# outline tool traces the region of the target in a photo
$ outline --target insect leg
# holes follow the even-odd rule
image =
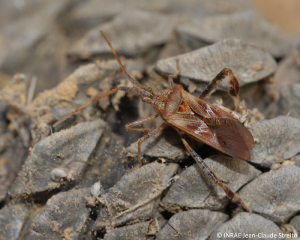
[[[148,133],[150,132],[150,129],[148,128],[133,128],[133,127],[144,123],[152,120],[158,117],[159,115],[157,114],[155,115],[141,120],[135,121],[133,122],[125,125],[125,129],[128,131],[140,131]]]
[[[203,99],[210,94],[221,81],[227,76],[229,76],[229,84],[228,91],[230,95],[233,99],[235,103],[235,107],[237,111],[239,111],[243,110],[239,105],[239,88],[240,90],[239,84],[232,71],[230,68],[224,68],[207,86],[200,95],[199,98],[202,99]]]
[[[173,79],[177,77],[179,75],[180,75],[181,72],[179,63],[179,59],[176,59],[177,71],[177,72],[173,74],[168,76],[168,82],[171,89],[172,87],[173,89],[174,85]]]
[[[148,133],[138,140],[138,158],[139,164],[135,167],[128,172],[130,172],[134,171],[140,167],[142,166],[141,148],[141,143],[145,141],[151,137],[158,133],[170,125],[166,123],[164,123],[164,124]]]
[[[98,100],[111,94],[117,92],[115,91],[122,90],[127,92],[131,92],[134,93],[134,92],[131,88],[123,87],[119,87],[97,97],[88,102],[80,107],[76,109],[70,113],[66,115],[57,121],[53,126],[54,127],[58,126],[60,124],[82,109],[86,107],[92,103]]]
[[[214,173],[209,168],[200,156],[192,149],[183,136],[182,139],[183,142],[186,148],[199,166],[203,169],[207,176],[208,176],[219,186],[223,189],[227,196],[231,199],[235,199],[239,202],[241,203],[245,210],[246,210],[250,213],[252,213],[252,210],[247,207],[247,206],[240,197],[225,185],[224,185]]]

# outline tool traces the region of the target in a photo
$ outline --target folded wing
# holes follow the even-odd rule
[[[225,152],[220,146],[217,140],[207,125],[198,117],[194,115],[188,114],[174,114],[174,115],[169,118],[168,118],[167,122],[169,123],[176,128],[181,130],[185,132],[192,137],[197,140],[207,144],[220,151],[225,153]]]
[[[233,119],[223,118],[216,118],[212,119],[208,119],[211,123],[206,123],[216,138],[219,144],[224,151],[228,154],[234,157],[245,160],[249,160],[251,156],[249,150],[253,148],[255,143],[253,138],[251,134],[247,128],[242,125],[239,121]]]
[[[250,154],[249,150],[254,147],[254,141],[252,136],[248,129],[239,122],[231,118],[209,118],[205,120],[209,122],[202,121],[200,117],[195,115],[185,114],[173,114],[167,121],[175,127],[187,133],[192,137],[199,141],[203,142],[209,145],[222,152],[226,153],[231,156],[244,160],[250,160]]]

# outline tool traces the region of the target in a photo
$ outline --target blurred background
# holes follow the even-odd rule
[[[267,0],[263,1],[255,0],[163,0],[159,1],[107,0],[74,1],[68,0],[15,0],[11,1],[5,0],[0,2],[0,88],[3,88],[15,73],[25,73],[28,79],[36,77],[36,84],[34,95],[46,89],[53,88],[81,64],[110,52],[97,32],[100,28],[105,29],[111,42],[118,41],[119,46],[115,45],[117,52],[133,58],[141,58],[145,64],[153,64],[159,59],[190,51],[203,46],[211,44],[224,38],[240,38],[267,49],[279,62],[291,52],[291,43],[300,31],[300,3],[296,0]],[[141,45],[136,44],[137,41],[144,41]],[[121,37],[128,35],[125,42]],[[144,39],[136,39],[144,34]],[[173,46],[179,44],[179,48]]]

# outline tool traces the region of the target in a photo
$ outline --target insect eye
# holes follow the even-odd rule
[[[143,97],[142,100],[144,102],[146,102],[147,98],[148,97]]]

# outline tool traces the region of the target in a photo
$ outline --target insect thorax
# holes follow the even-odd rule
[[[154,97],[153,102],[154,107],[156,110],[157,112],[158,110],[163,117],[164,118],[168,116],[166,115],[172,114],[178,111],[180,105],[182,101],[180,97],[180,92],[179,87],[181,86],[175,86],[175,87],[168,89],[165,90],[159,93]]]

